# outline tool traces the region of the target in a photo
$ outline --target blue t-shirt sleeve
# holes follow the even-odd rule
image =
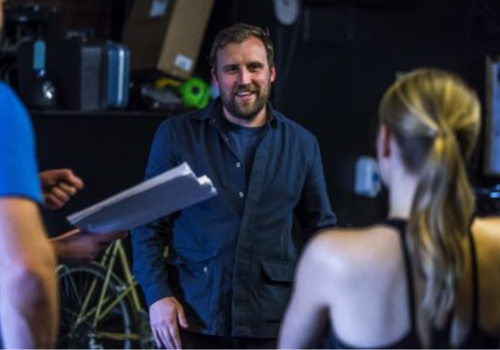
[[[36,156],[34,133],[30,118],[26,110],[15,94],[9,87],[4,84],[0,83],[0,197],[11,196],[28,198],[40,203],[42,202],[42,196],[38,173],[38,167]]]

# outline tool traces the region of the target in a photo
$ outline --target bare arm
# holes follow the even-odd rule
[[[6,348],[54,348],[58,324],[57,286],[55,272],[55,257],[54,252],[46,236],[37,206],[30,200],[19,198],[1,198],[0,204],[0,318],[3,341]]]
[[[126,237],[127,233],[123,231],[121,232],[114,232],[103,234],[92,233],[84,232],[78,229],[74,229],[66,233],[50,240],[58,258],[61,263],[72,264],[84,264],[89,263],[96,258],[98,254],[116,240]]]
[[[326,295],[331,288],[330,284],[334,282],[328,277],[327,267],[322,261],[321,245],[316,236],[306,248],[299,262],[296,275],[292,297],[287,309],[281,328],[278,343],[278,348],[292,349],[301,348],[307,348],[313,346],[327,326],[328,314],[329,307]]]

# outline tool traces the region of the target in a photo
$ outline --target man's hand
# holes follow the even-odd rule
[[[178,327],[178,323],[183,328],[187,328],[188,324],[184,314],[183,308],[175,297],[167,297],[157,301],[151,305],[149,309],[151,328],[157,347],[160,348],[164,347],[168,349],[181,349],[182,346]]]
[[[54,169],[52,170],[47,170],[39,173],[39,175],[45,206],[50,209],[58,209],[65,205],[68,200],[80,190],[83,188],[84,184],[81,178],[77,176],[69,169]]]
[[[103,234],[84,232],[78,229],[75,229],[52,239],[51,240],[57,256],[62,263],[75,264],[79,265],[89,263],[96,258],[98,254],[116,240],[126,237],[127,233],[125,232],[115,232]]]

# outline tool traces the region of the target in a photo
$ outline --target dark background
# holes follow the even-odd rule
[[[216,0],[200,53],[196,75],[209,79],[209,69],[206,58],[211,43],[217,31],[228,25],[241,21],[268,27],[275,42],[278,78],[273,91],[274,106],[316,134],[321,145],[324,168],[332,205],[341,226],[358,226],[375,222],[385,215],[385,194],[375,199],[357,197],[353,191],[355,162],[360,155],[374,155],[378,101],[397,73],[424,66],[433,66],[451,70],[460,74],[476,89],[484,104],[485,88],[485,59],[487,55],[497,55],[500,50],[500,1],[494,0],[303,0],[300,18],[291,26],[280,25],[274,16],[272,0]],[[85,178],[87,188],[61,212],[45,214],[49,229],[53,234],[65,228],[64,216],[126,187],[141,181],[152,137],[159,122],[172,113],[126,113],[82,114],[37,112],[33,111],[41,168],[70,167]],[[94,28],[96,37],[120,41],[123,24],[133,1],[118,0],[38,0],[38,4],[57,6],[61,14],[63,30],[85,27]],[[471,163],[471,177],[475,186],[492,186],[500,180],[482,176],[483,148],[482,142]],[[34,1],[9,0],[9,4],[26,4]]]

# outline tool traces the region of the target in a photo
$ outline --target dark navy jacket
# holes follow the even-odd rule
[[[146,173],[148,179],[184,162],[189,164],[197,176],[207,175],[218,190],[218,196],[183,210],[175,214],[132,231],[134,272],[145,293],[148,305],[167,296],[174,296],[183,304],[191,331],[222,336],[243,336],[263,338],[277,337],[280,322],[289,299],[295,266],[302,244],[309,235],[319,228],[336,225],[336,218],[331,210],[325,184],[320,152],[316,138],[302,127],[275,111],[269,104],[270,118],[256,152],[250,178],[246,180],[242,161],[236,154],[227,133],[221,124],[222,108],[218,100],[205,109],[169,118],[160,125],[155,136]]]

